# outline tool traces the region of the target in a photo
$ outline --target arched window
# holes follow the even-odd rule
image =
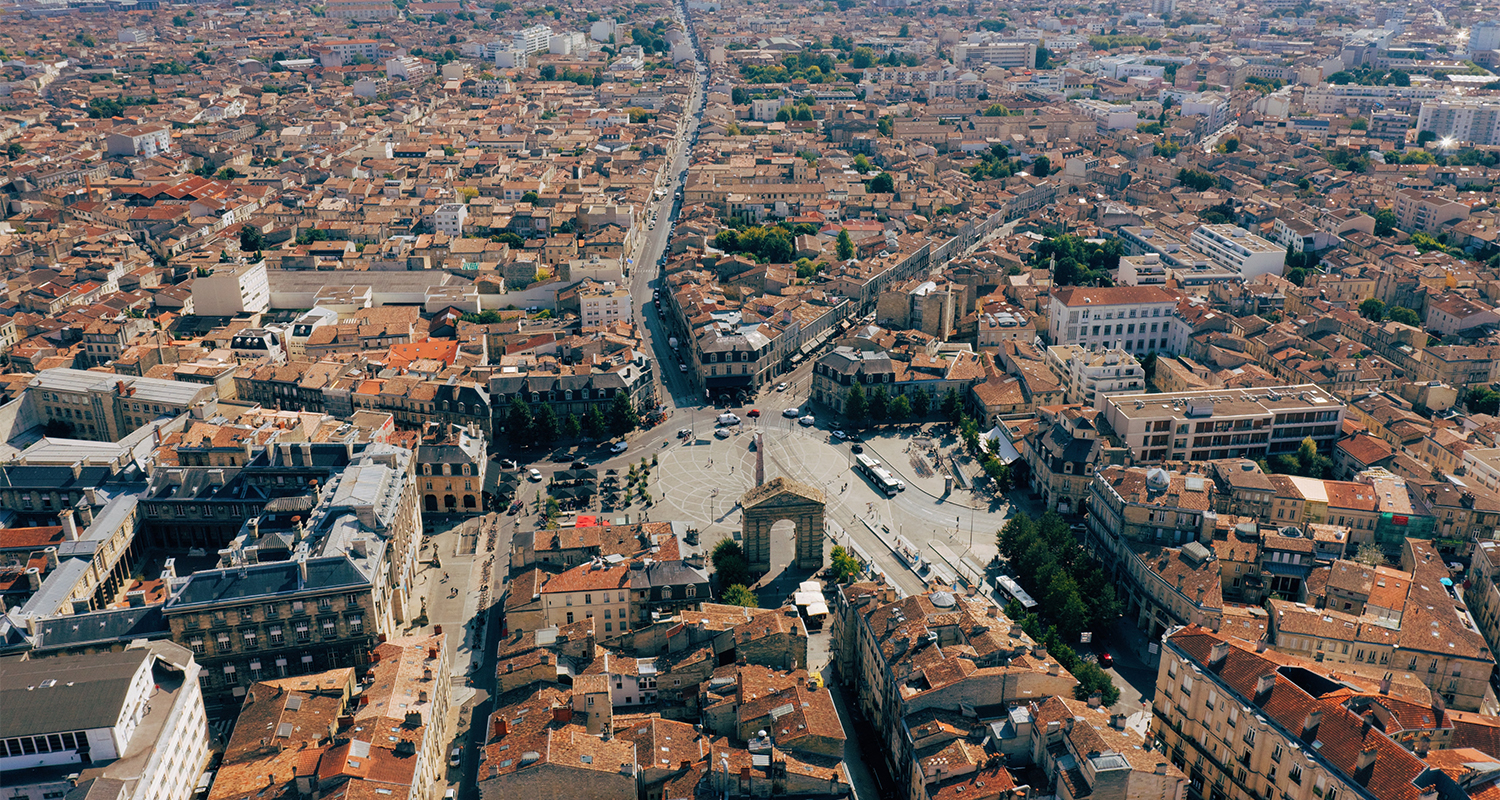
[[[661,600],[670,600],[672,596],[672,590],[670,586],[663,586],[661,589]]]
[[[692,598],[696,596],[696,585],[688,585],[685,589],[685,597]]]

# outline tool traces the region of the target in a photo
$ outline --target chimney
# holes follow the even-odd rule
[[[1446,707],[1444,699],[1438,693],[1433,693],[1432,698],[1431,707],[1434,713],[1436,719],[1441,720]]]
[[[35,567],[30,567],[25,570],[25,575],[29,590],[34,592],[39,590],[42,582],[40,569]]]
[[[507,721],[500,712],[496,712],[491,721],[491,738],[495,738],[504,737],[508,732],[508,725]]]
[[[1267,673],[1258,677],[1255,690],[1255,694],[1257,698],[1269,693],[1274,686],[1275,682],[1275,673]]]
[[[78,541],[79,537],[79,533],[72,509],[63,509],[58,513],[64,530],[65,540],[71,542]]]
[[[553,715],[553,721],[557,723],[566,723],[571,722],[573,712],[571,706],[565,705],[557,706],[552,709]]]
[[[1361,750],[1358,756],[1356,766],[1356,771],[1363,771],[1374,767],[1378,752],[1376,747],[1372,745]]]
[[[1379,693],[1383,695],[1388,695],[1390,691],[1392,676],[1388,671],[1382,678],[1379,685]]]
[[[306,557],[297,559],[299,580],[299,588],[305,587],[308,582],[308,571]]]
[[[43,553],[48,571],[57,569],[59,565],[57,550],[56,546],[50,546],[44,549]]]
[[[83,465],[81,461],[74,461],[71,465],[71,469],[74,479],[77,480],[81,478],[81,473]]]
[[[1089,695],[1087,701],[1090,708],[1099,708],[1102,704],[1102,694],[1098,690]]]
[[[1370,731],[1374,727],[1376,720],[1375,714],[1367,710],[1362,716],[1362,722],[1361,735],[1362,737]]]
[[[1039,660],[1044,660],[1049,656],[1046,648],[1044,645],[1038,644],[1033,648],[1032,655]]]
[[[1211,648],[1209,662],[1210,666],[1216,667],[1221,665],[1227,657],[1229,650],[1229,644],[1223,640],[1215,643]]]
[[[129,607],[144,607],[146,604],[146,592],[141,590],[134,590],[127,592],[127,602]]]
[[[82,599],[73,599],[71,602],[72,614],[83,614],[88,613],[92,610],[90,607],[90,600],[86,598]]]
[[[1321,721],[1322,713],[1322,709],[1314,709],[1309,711],[1305,717],[1302,729],[1302,735],[1304,738],[1313,736]]]

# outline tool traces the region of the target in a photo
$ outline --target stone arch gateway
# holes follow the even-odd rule
[[[823,538],[826,499],[823,492],[811,486],[782,477],[777,477],[748,491],[741,497],[743,548],[751,570],[759,574],[767,574],[771,568],[771,529],[775,523],[785,520],[795,525],[795,564],[799,569],[816,570],[823,565]]]

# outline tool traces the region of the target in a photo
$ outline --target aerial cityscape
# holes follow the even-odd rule
[[[1001,0],[646,0],[622,3],[446,0],[0,0],[0,800],[838,800],[1500,800],[1500,5],[1399,0],[1112,0],[1074,4]]]

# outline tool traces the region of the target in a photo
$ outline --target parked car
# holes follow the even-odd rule
[[[628,448],[628,444],[624,441],[620,441],[610,446],[610,452],[616,454],[623,453]]]
[[[587,469],[589,466],[588,462],[581,460],[574,460],[571,465],[571,469],[577,470],[582,469]]]
[[[532,468],[528,470],[528,479],[534,482],[540,482],[543,478],[542,474],[537,468]]]
[[[728,428],[718,428],[715,432],[715,437],[722,439],[728,439],[732,434]]]
[[[688,369],[685,363],[679,363],[679,372],[686,373]]]
[[[813,415],[809,414],[799,418],[799,423],[804,426],[811,426],[815,424],[815,419]]]
[[[842,440],[847,438],[847,434],[842,430],[836,430],[831,433],[834,438]]]
[[[513,470],[518,468],[518,463],[512,459],[506,458],[504,459],[500,459],[500,465],[503,470]]]
[[[797,418],[801,413],[799,408],[795,407],[785,408],[782,413],[784,417],[791,418]]]
[[[462,746],[456,746],[451,749],[449,760],[449,766],[457,767],[461,763],[462,755]]]
[[[1107,652],[1101,652],[1098,656],[1098,662],[1101,667],[1108,668],[1113,666],[1113,658],[1111,654]]]

